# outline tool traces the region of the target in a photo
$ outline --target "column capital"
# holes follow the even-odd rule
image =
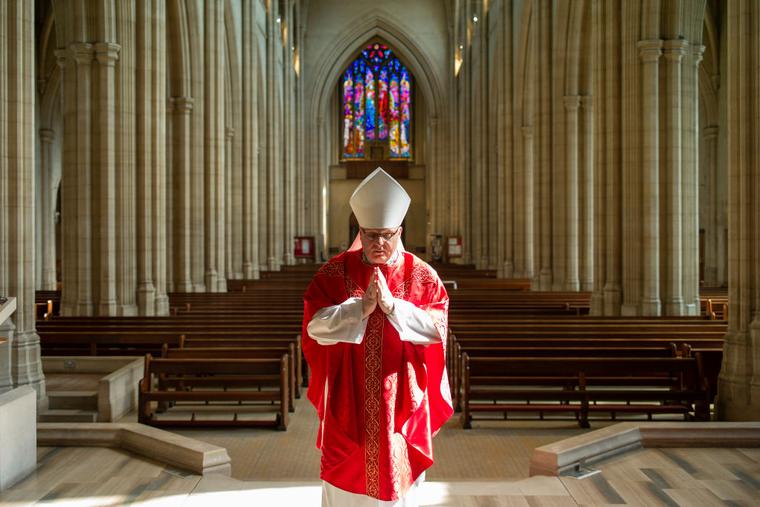
[[[225,132],[227,138],[233,138],[235,134],[235,130],[234,127],[226,127]]]
[[[81,42],[78,42],[70,44],[69,49],[71,55],[76,62],[80,64],[88,64],[92,61],[94,52],[92,44]]]
[[[98,63],[108,66],[114,66],[116,61],[118,59],[121,46],[118,44],[110,42],[99,42],[94,44],[95,55]]]
[[[190,114],[194,107],[194,100],[192,97],[183,96],[179,97],[171,97],[169,101],[172,107],[174,112],[185,114]]]
[[[717,126],[708,126],[702,129],[702,135],[705,140],[709,140],[717,138],[719,131],[719,127]]]
[[[651,40],[642,40],[637,43],[637,46],[639,50],[639,57],[641,61],[646,63],[657,62],[662,53],[661,48],[664,41],[657,39]]]
[[[43,143],[52,143],[54,139],[54,132],[52,129],[44,128],[40,128],[39,131],[40,141]]]
[[[663,41],[663,53],[665,58],[670,61],[676,62],[680,62],[685,55],[689,44],[687,41],[680,39],[673,39]]]
[[[570,112],[574,112],[578,110],[581,102],[581,99],[579,95],[567,95],[563,97],[564,106],[566,110]]]
[[[522,128],[521,126],[522,133],[524,138],[532,138],[533,136],[533,126],[523,126]]]
[[[580,98],[580,104],[582,108],[589,111],[593,109],[593,96],[591,95],[581,95]]]
[[[693,44],[689,46],[689,54],[691,58],[692,62],[695,67],[698,67],[703,58],[704,53],[706,48],[704,45],[698,44]]]
[[[55,49],[54,53],[56,57],[57,64],[59,68],[64,69],[70,58],[68,49]]]

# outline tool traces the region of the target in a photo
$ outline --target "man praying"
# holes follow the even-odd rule
[[[404,249],[401,242],[402,224],[411,200],[402,186],[379,167],[359,184],[349,201],[360,227],[358,238],[352,247],[329,260],[315,275],[304,296],[303,349],[312,373],[307,396],[317,410],[320,423],[316,446],[321,450],[322,507],[351,506],[416,506],[418,490],[433,460],[432,438],[453,412],[445,362],[445,345],[447,329],[448,295],[436,272],[426,263]]]

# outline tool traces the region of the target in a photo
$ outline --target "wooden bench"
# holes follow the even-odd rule
[[[469,357],[466,352],[462,355],[463,383],[462,420],[464,429],[470,428],[474,412],[500,413],[505,420],[510,412],[538,412],[541,418],[547,413],[570,413],[577,419],[581,427],[589,427],[589,414],[593,412],[611,413],[613,419],[620,413],[633,413],[646,414],[650,420],[653,414],[678,414],[687,419],[706,420],[709,416],[708,393],[700,367],[700,357],[680,358],[593,357],[579,358],[553,357]]]
[[[528,346],[503,345],[475,346],[463,345],[453,340],[450,351],[451,359],[448,364],[450,375],[450,383],[455,410],[461,411],[461,387],[463,382],[462,357],[465,351],[470,358],[479,357],[536,357],[559,358],[600,357],[678,357],[678,347],[673,343],[656,343],[649,345],[622,345],[614,346],[591,343],[580,345],[564,346],[560,345],[543,347],[534,345]]]
[[[138,400],[138,419],[140,423],[156,426],[202,426],[221,427],[225,426],[270,427],[286,430],[288,422],[290,377],[288,370],[289,359],[285,353],[280,358],[254,359],[245,358],[193,359],[154,359],[150,354],[145,357],[145,373],[140,385]],[[266,413],[275,412],[275,419],[240,419],[236,411],[232,419],[208,419],[195,417],[197,411],[213,402],[225,402],[224,409],[240,408],[244,402],[250,402]],[[161,405],[193,410],[190,419],[172,419],[169,412],[160,417],[157,408]],[[262,390],[262,385],[271,386]],[[236,402],[237,406],[229,403]]]
[[[290,397],[289,408],[292,413],[295,409],[294,398],[300,398],[300,361],[296,362],[296,351],[294,343],[276,345],[236,347],[187,347],[186,341],[182,340],[178,348],[171,348],[164,344],[161,357],[169,359],[198,359],[243,358],[247,359],[264,358],[268,359],[281,357],[283,353],[288,355],[289,389]]]

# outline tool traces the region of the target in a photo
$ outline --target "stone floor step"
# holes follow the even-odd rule
[[[39,412],[38,417],[38,422],[97,422],[97,412],[95,411],[74,409],[50,409]]]
[[[85,390],[81,391],[47,391],[49,402],[48,408],[53,409],[60,409],[97,411],[98,405],[97,391],[90,391]]]

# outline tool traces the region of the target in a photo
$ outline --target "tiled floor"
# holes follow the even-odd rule
[[[564,477],[527,477],[529,455],[534,447],[576,434],[580,431],[570,423],[484,423],[477,430],[463,431],[453,418],[435,439],[436,462],[420,492],[422,505],[442,507],[567,506],[585,505],[698,506],[760,506],[760,449],[641,449],[608,460],[596,466],[602,472],[582,480]],[[225,507],[234,505],[287,507],[291,505],[318,506],[320,501],[319,454],[314,447],[316,420],[312,409],[300,400],[287,433],[268,430],[185,430],[180,433],[227,447],[232,458],[233,478],[190,475],[120,450],[100,448],[39,448],[39,469],[30,477],[0,495],[0,506],[15,507],[34,505],[76,507],[132,505],[153,506]]]
[[[421,505],[445,507],[560,506],[592,505],[689,506],[760,506],[760,454],[757,449],[641,449],[609,460],[599,466],[601,472],[585,479],[543,477],[482,481],[450,481],[428,480],[421,490]],[[191,475],[118,450],[99,448],[40,448],[37,473],[0,495],[0,505],[5,507],[38,506],[110,506],[127,505],[160,506],[318,506],[320,498],[320,483],[315,480],[242,481],[225,477]]]

